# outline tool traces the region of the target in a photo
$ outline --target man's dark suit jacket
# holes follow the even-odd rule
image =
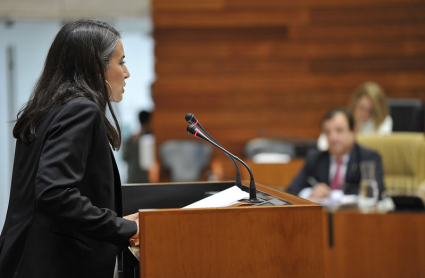
[[[52,110],[39,124],[36,131],[37,137],[31,144],[25,144],[17,140],[9,205],[5,223],[0,239],[0,278],[19,277],[27,278],[70,277],[99,277],[112,278],[118,248],[127,244],[129,238],[137,232],[136,222],[120,218],[122,211],[121,186],[118,172],[107,136],[105,124],[100,111],[93,101],[83,98],[77,98],[65,104],[55,106]]]
[[[344,182],[343,189],[345,194],[358,194],[361,179],[360,164],[363,161],[374,161],[376,166],[375,169],[375,177],[377,181],[379,191],[381,197],[384,190],[382,161],[380,155],[374,151],[363,147],[356,143],[350,153],[350,158],[347,166],[347,170]],[[313,177],[318,182],[330,185],[329,177],[330,159],[330,155],[328,151],[317,151],[317,150],[309,153],[306,158],[305,165],[288,187],[287,192],[294,195],[298,195],[300,191],[307,187],[311,187],[308,181],[308,177]]]

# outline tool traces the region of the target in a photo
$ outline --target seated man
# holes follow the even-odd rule
[[[361,179],[360,164],[363,161],[375,161],[375,177],[378,185],[379,193],[381,197],[384,190],[383,177],[383,169],[380,155],[376,152],[372,150],[364,148],[355,142],[354,123],[353,119],[349,112],[344,109],[337,109],[332,110],[325,115],[321,123],[322,132],[326,135],[329,147],[328,151],[312,151],[307,155],[304,167],[291,183],[286,192],[316,202],[330,195],[331,190],[343,190],[345,194],[358,194]]]

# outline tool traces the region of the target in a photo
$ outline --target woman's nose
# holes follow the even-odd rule
[[[127,67],[125,67],[125,79],[129,78],[130,77],[130,73]]]

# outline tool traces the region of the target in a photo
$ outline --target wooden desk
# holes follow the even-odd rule
[[[346,278],[355,277],[425,277],[425,213],[412,213],[362,214],[356,211],[339,211],[330,214],[323,210],[325,277],[333,278],[340,277]],[[330,220],[333,225],[328,225]]]

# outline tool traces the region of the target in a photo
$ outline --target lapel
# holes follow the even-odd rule
[[[121,182],[119,173],[117,165],[112,151],[110,147],[109,149],[113,168],[114,182],[114,188],[115,206],[115,210],[118,216],[122,216],[122,199]]]
[[[330,160],[330,156],[328,150],[321,155],[319,163],[317,163],[316,173],[317,177],[317,180],[324,183],[329,184],[329,178]]]
[[[360,167],[359,162],[360,159],[358,151],[358,145],[355,143],[350,153],[350,158],[348,163],[347,168],[345,179],[346,183],[358,183],[359,181],[360,176],[359,167]]]

